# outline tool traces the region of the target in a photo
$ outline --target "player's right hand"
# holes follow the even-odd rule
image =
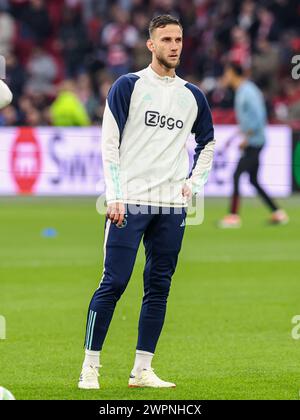
[[[125,206],[124,204],[119,202],[114,202],[116,203],[111,203],[108,205],[107,212],[107,218],[111,220],[112,223],[117,224],[118,227],[122,226],[125,216]]]
[[[192,192],[191,185],[190,185],[187,183],[186,182],[182,188],[182,196],[186,198],[188,200],[190,200],[192,197]]]

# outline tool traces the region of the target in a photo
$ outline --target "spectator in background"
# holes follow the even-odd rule
[[[30,111],[25,114],[25,125],[36,127],[44,125],[44,122],[42,118],[42,113],[36,108],[32,108]]]
[[[24,32],[25,30],[28,37],[39,43],[43,42],[50,36],[51,32],[51,24],[47,10],[44,0],[30,0],[28,5],[25,7],[21,16],[21,20],[24,26]]]
[[[7,11],[9,8],[9,0],[0,0],[0,8],[3,10]]]
[[[267,39],[272,42],[277,41],[279,40],[280,27],[278,23],[275,18],[274,14],[269,10],[265,7],[260,7],[258,11],[258,16],[259,22],[256,36],[261,39]]]
[[[252,42],[254,41],[258,27],[258,22],[256,14],[256,9],[255,2],[251,0],[247,0],[242,3],[240,13],[238,16],[237,23],[239,27],[248,33]]]
[[[276,117],[279,121],[286,123],[292,123],[295,127],[300,128],[299,121],[300,123],[300,90],[299,81],[295,81],[289,77],[282,81],[280,85],[279,95],[274,99],[274,109]]]
[[[33,51],[31,56],[27,64],[27,70],[29,78],[26,84],[26,90],[29,94],[33,94],[37,92],[42,94],[49,95],[53,94],[54,82],[58,73],[57,65],[55,61],[52,56],[45,51],[42,47],[36,46]]]
[[[59,47],[65,61],[66,67],[66,77],[71,78],[76,77],[82,69],[84,65],[84,58],[88,50],[88,41],[86,28],[84,27],[81,16],[77,10],[65,7],[63,14],[61,26],[59,33]]]
[[[69,80],[64,80],[61,84],[59,88],[59,93],[56,99],[51,106],[50,110],[52,121],[54,126],[61,126],[65,127],[72,126],[86,126],[90,125],[90,120],[88,114],[83,105],[80,101],[76,93],[76,86],[73,81]]]
[[[195,55],[195,59],[194,63],[195,73],[200,80],[204,83],[207,78],[212,79],[212,78],[216,81],[217,78],[221,76],[223,71],[222,61],[222,56],[223,54],[219,44],[215,41],[206,46],[204,50],[199,49]]]
[[[83,14],[83,18],[85,23],[91,22],[89,21],[96,16],[102,16],[104,17],[107,13],[108,6],[109,0],[85,0],[82,2]]]
[[[99,101],[99,103],[96,111],[95,116],[94,122],[101,124],[102,122],[105,105],[109,90],[114,80],[109,73],[104,71],[105,72],[99,72],[96,79],[96,85],[98,88],[96,95]]]
[[[232,41],[232,28],[236,25],[235,13],[232,2],[223,2],[219,3],[217,9],[215,12],[212,26],[213,28],[215,38],[222,47],[223,51],[227,52],[231,45]],[[219,23],[222,22],[222,24]]]
[[[0,126],[17,126],[18,124],[18,117],[17,113],[16,108],[11,105],[9,105],[2,110],[0,117]]]
[[[16,29],[14,20],[5,10],[5,9],[0,7],[0,55],[2,55],[6,56],[8,53],[12,51],[13,47],[13,43]]]
[[[170,14],[170,15],[179,17],[179,13],[177,7],[176,8],[177,5],[175,0],[153,0],[152,3],[152,13],[153,15]]]
[[[248,35],[246,31],[237,26],[236,26],[231,30],[232,45],[229,52],[229,62],[233,62],[238,64],[244,68],[249,68],[251,63],[251,47]]]
[[[256,22],[255,9],[255,3],[251,0],[247,0],[242,3],[240,12],[238,16],[238,26],[242,28],[242,29],[249,32]]]
[[[116,78],[129,72],[131,62],[130,57],[130,53],[137,44],[139,36],[137,29],[132,25],[130,23],[130,17],[128,12],[116,5],[112,10],[112,15],[113,21],[109,23],[103,28],[102,37],[102,42],[107,50],[107,61],[109,70]]]
[[[281,29],[288,29],[292,27],[300,27],[299,4],[299,0],[275,0],[270,3],[270,9],[273,12],[276,19],[280,24]]]
[[[26,124],[26,115],[31,112],[32,108],[33,110],[34,108],[32,101],[28,95],[23,95],[19,98],[18,103],[19,115],[18,122],[19,120],[19,125],[25,126]]]
[[[86,72],[77,77],[77,91],[78,97],[85,108],[91,121],[95,121],[96,119],[97,110],[99,106],[99,100],[94,93],[90,76]]]
[[[29,96],[26,94],[22,95],[19,99],[18,104],[18,123],[15,125],[26,126],[26,125],[33,126],[37,126],[50,125],[51,123],[50,118],[46,118],[48,111],[49,102],[44,95],[37,93],[34,95]]]
[[[23,93],[24,87],[26,80],[26,73],[23,67],[18,61],[17,56],[13,53],[9,53],[6,57],[6,80],[14,94],[13,102],[14,106],[18,101],[20,97]]]
[[[137,10],[144,10],[146,13],[149,8],[150,3],[148,1],[148,4],[145,4],[145,0],[132,0],[130,6],[130,13],[132,13]]]
[[[252,74],[253,78],[257,84],[263,91],[268,98],[276,94],[278,86],[277,76],[279,68],[279,53],[278,48],[270,43],[266,38],[262,38],[257,40],[256,47],[256,52],[253,56],[252,61]]]

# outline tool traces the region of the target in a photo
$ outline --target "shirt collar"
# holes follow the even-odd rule
[[[151,64],[150,64],[147,69],[147,71],[150,76],[151,77],[156,80],[159,81],[163,82],[165,84],[170,84],[174,83],[177,77],[176,73],[175,76],[176,77],[162,76],[161,76],[154,71],[151,66]]]

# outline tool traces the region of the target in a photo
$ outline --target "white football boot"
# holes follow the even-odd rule
[[[174,383],[168,382],[162,380],[155,374],[153,369],[151,368],[149,369],[144,369],[137,373],[135,375],[131,374],[129,380],[128,387],[133,388],[143,387],[158,388],[175,388],[176,386]]]
[[[271,224],[276,224],[278,225],[283,224],[283,225],[288,223],[289,222],[289,218],[287,214],[284,210],[283,210],[280,209],[273,212],[272,213],[270,221]]]
[[[91,366],[87,367],[83,367],[81,373],[78,384],[78,388],[83,389],[99,389],[100,387],[98,377],[99,379],[99,368],[94,366]]]
[[[235,214],[229,214],[225,216],[224,216],[222,220],[219,221],[218,226],[221,228],[225,229],[236,228],[240,228],[242,223],[241,224],[241,219],[239,215]]]

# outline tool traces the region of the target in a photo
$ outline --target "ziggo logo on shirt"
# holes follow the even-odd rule
[[[181,120],[175,120],[175,119],[171,117],[167,118],[166,116],[162,115],[161,116],[159,112],[153,111],[147,111],[145,114],[145,125],[154,127],[158,126],[161,128],[165,127],[172,131],[175,127],[179,129],[183,128],[183,121]]]

